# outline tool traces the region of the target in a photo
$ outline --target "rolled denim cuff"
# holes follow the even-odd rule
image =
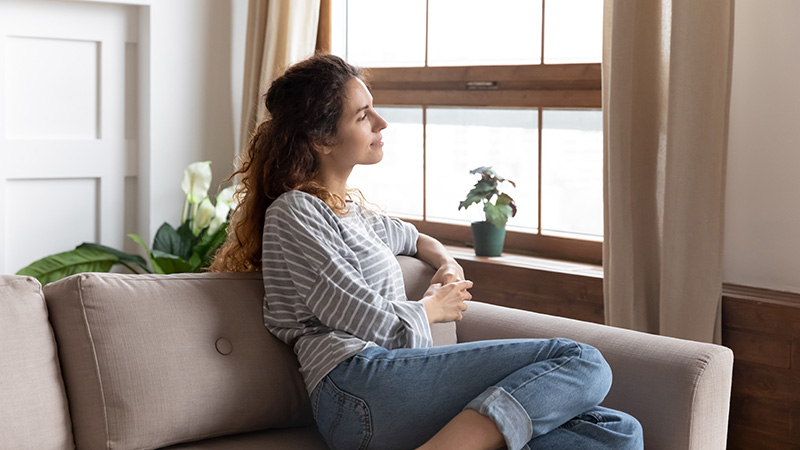
[[[504,437],[508,450],[529,450],[527,443],[531,440],[533,431],[531,419],[522,405],[510,394],[504,389],[497,387],[490,387],[468,404],[464,409],[472,409],[488,417],[493,420]]]

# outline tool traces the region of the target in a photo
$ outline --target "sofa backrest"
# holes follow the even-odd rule
[[[157,448],[176,443],[257,430],[295,426],[310,422],[308,400],[293,351],[265,330],[262,318],[263,284],[259,274],[218,274],[134,275],[94,273],[76,275],[45,286],[44,290],[58,347],[66,390],[69,399],[75,442],[80,450]]]
[[[90,273],[76,275],[45,286],[44,290],[58,347],[77,447],[81,449],[124,449],[157,448],[177,443],[258,430],[306,425],[312,423],[308,398],[294,353],[265,329],[262,318],[263,284],[260,274],[213,273],[164,275],[137,275]],[[420,299],[435,271],[415,258],[399,257],[409,298]],[[434,324],[432,330],[435,345],[456,343],[455,324]]]
[[[59,366],[53,334],[40,284],[36,279],[29,277],[0,275],[0,448],[20,450],[57,450],[74,448],[67,402]]]

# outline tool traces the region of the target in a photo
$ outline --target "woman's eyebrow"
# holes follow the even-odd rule
[[[367,105],[360,107],[355,113],[356,115],[360,113],[360,112],[365,110],[369,108],[369,105]]]

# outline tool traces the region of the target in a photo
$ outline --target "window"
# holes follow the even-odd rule
[[[333,0],[332,51],[354,64],[367,68],[377,109],[391,125],[384,132],[384,161],[376,166],[355,168],[350,184],[363,190],[368,199],[392,214],[414,222],[421,231],[449,243],[471,242],[470,221],[483,220],[480,208],[459,211],[457,206],[477,179],[468,170],[488,165],[518,185],[508,190],[518,203],[518,214],[507,223],[506,250],[600,263],[603,229],[602,184],[602,121],[601,106],[602,0]]]

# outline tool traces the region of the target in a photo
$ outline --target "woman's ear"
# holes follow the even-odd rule
[[[331,148],[328,146],[318,141],[312,144],[315,151],[316,151],[321,155],[326,155],[331,153]]]

